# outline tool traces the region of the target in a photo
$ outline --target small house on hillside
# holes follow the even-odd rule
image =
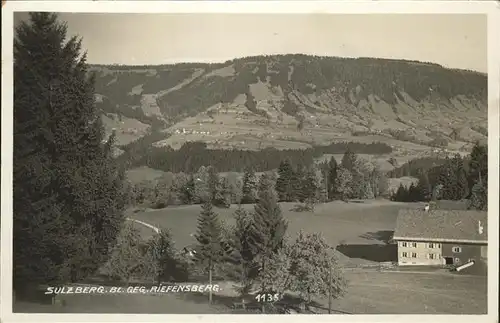
[[[482,211],[448,210],[431,210],[427,209],[406,209],[399,212],[393,239],[398,244],[398,264],[402,266],[407,265],[461,265],[473,261],[487,263],[487,212]]]

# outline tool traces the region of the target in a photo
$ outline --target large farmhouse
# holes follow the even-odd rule
[[[462,265],[472,261],[485,263],[487,259],[487,212],[454,210],[434,210],[406,209],[399,212],[393,239],[398,245],[398,265]]]

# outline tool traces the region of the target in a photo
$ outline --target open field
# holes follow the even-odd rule
[[[288,235],[293,238],[300,229],[309,232],[321,232],[329,243],[337,248],[340,263],[345,269],[345,274],[349,285],[347,293],[343,298],[335,300],[333,304],[334,313],[365,314],[485,314],[487,307],[487,278],[483,275],[459,275],[437,270],[420,270],[416,268],[398,271],[380,271],[371,265],[393,260],[396,256],[394,246],[386,243],[390,238],[394,229],[398,209],[412,207],[422,207],[419,203],[407,204],[376,200],[359,203],[333,202],[317,206],[314,213],[298,213],[290,211],[294,203],[281,203],[285,218],[289,221]],[[54,306],[20,302],[15,305],[15,311],[28,312],[90,313],[212,314],[234,313],[230,305],[239,301],[230,282],[220,282],[221,291],[214,293],[214,305],[207,306],[207,295],[196,293],[183,293],[156,295],[123,294],[105,295],[65,295],[60,297],[65,301],[65,306]],[[178,249],[193,243],[194,239],[191,235],[195,229],[200,207],[191,205],[137,213],[129,210],[127,216],[156,226],[170,229]],[[232,215],[236,206],[226,209],[216,209],[222,220],[229,224],[233,223]],[[317,312],[326,314],[328,299],[316,299]],[[464,204],[444,201],[439,207],[445,208],[462,208]],[[148,239],[154,233],[151,229],[137,225],[143,236]],[[250,211],[254,205],[244,205]]]
[[[301,213],[291,211],[295,203],[281,203],[281,208],[285,218],[288,222],[288,236],[293,239],[300,230],[307,232],[321,232],[330,245],[336,246],[341,263],[345,266],[353,266],[373,264],[383,261],[393,261],[396,257],[396,251],[393,245],[387,245],[386,241],[391,238],[399,209],[404,208],[422,207],[422,203],[401,203],[384,200],[373,200],[360,203],[345,203],[340,201],[317,205],[314,213],[305,212]],[[201,209],[199,205],[187,205],[134,213],[129,210],[127,217],[143,221],[157,227],[170,230],[178,249],[195,242],[194,235],[197,225],[197,219]],[[237,206],[233,205],[228,209],[215,209],[221,219],[230,225],[234,223],[233,214]],[[246,210],[253,210],[253,205],[243,205]],[[147,232],[152,235],[152,231],[144,231],[148,237]]]
[[[153,181],[161,177],[166,174],[166,172],[148,167],[144,166],[145,167],[139,167],[132,169],[131,169],[126,172],[127,178],[130,182],[135,183],[139,183],[143,181]]]

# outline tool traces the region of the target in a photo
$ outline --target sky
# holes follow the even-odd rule
[[[184,62],[221,62],[235,58],[265,54],[278,54],[299,53],[326,56],[357,57],[372,57],[414,60],[437,63],[447,67],[487,72],[487,21],[485,15],[417,14],[280,14],[190,14],[60,13],[60,19],[67,22],[69,34],[83,37],[83,48],[88,51],[88,63],[95,64],[151,65]],[[28,13],[15,13],[15,22],[26,18]]]

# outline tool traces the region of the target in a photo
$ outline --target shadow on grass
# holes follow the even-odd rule
[[[388,245],[393,236],[394,232],[395,231],[385,230],[380,230],[382,231],[371,232],[367,232],[359,236],[360,237],[369,240],[375,240],[383,242]]]
[[[350,258],[357,258],[375,262],[392,262],[397,261],[397,246],[388,244],[384,245],[380,244],[344,244],[336,247],[336,250],[340,252],[346,256]]]

